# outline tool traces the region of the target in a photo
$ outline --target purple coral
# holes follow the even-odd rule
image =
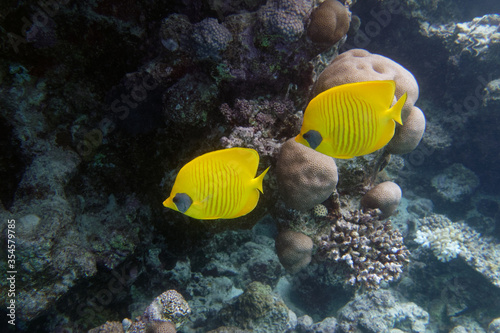
[[[214,18],[207,18],[193,26],[192,40],[195,45],[196,54],[199,59],[206,59],[210,58],[215,59],[219,59],[219,53],[224,50],[232,40],[232,34],[225,26],[221,24]]]
[[[351,284],[362,284],[370,288],[377,288],[382,281],[390,281],[397,280],[402,270],[403,265],[409,261],[409,252],[403,242],[403,238],[399,231],[393,230],[390,221],[380,221],[374,210],[365,213],[355,211],[334,221],[329,234],[322,237],[319,244],[318,255],[319,259],[345,263],[349,268],[350,273],[347,282]]]
[[[268,0],[266,5],[262,6],[259,12],[259,18],[268,34],[272,35],[276,34],[282,36],[288,41],[296,41],[301,37],[304,31],[304,23],[307,18],[313,2],[309,0]]]

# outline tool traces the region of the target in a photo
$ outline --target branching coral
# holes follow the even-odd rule
[[[354,210],[350,215],[339,218],[333,222],[330,233],[321,237],[317,254],[320,259],[343,263],[348,266],[349,275],[347,282],[351,284],[361,284],[369,288],[377,288],[382,281],[393,281],[399,278],[403,265],[409,261],[409,252],[403,242],[403,238],[399,231],[393,230],[390,221],[380,221],[375,210],[364,213]]]

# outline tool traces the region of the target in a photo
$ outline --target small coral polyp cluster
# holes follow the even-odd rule
[[[371,210],[367,212],[355,211],[334,221],[329,234],[323,235],[319,241],[317,256],[320,260],[332,261],[336,263],[343,263],[347,266],[348,276],[347,282],[351,284],[361,284],[369,288],[377,288],[382,281],[392,281],[397,280],[402,272],[403,265],[409,261],[409,252],[403,243],[403,238],[400,232],[392,228],[390,221],[380,221],[376,211]]]

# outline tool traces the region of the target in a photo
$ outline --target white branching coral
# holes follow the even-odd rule
[[[425,247],[431,248],[435,255],[442,261],[447,261],[453,258],[458,257],[463,260],[472,268],[485,277],[496,286],[500,288],[500,245],[496,239],[487,236],[483,236],[465,223],[463,222],[453,222],[443,215],[436,214],[419,219],[420,224],[419,231],[417,231],[415,241]]]
[[[463,235],[460,229],[456,229],[452,226],[448,226],[443,228],[437,228],[431,231],[428,227],[424,227],[416,232],[415,242],[419,243],[425,248],[431,248],[435,256],[442,262],[447,262],[457,257],[461,250],[460,244],[463,242]]]

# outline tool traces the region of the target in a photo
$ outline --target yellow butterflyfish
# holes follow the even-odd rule
[[[263,179],[269,168],[264,171],[260,176],[256,177],[259,160],[259,155],[254,149],[244,148],[230,148],[207,153],[196,158],[182,167],[177,176],[169,197],[163,202],[164,206],[180,212],[188,216],[198,219],[227,219],[236,218],[247,214],[253,210],[257,204],[260,195],[263,191],[262,186]]]
[[[319,94],[311,100],[306,109],[300,134],[294,139],[298,142],[334,158],[346,159],[371,153],[385,146],[393,137],[395,130],[395,122],[402,124],[401,111],[407,97],[406,93],[391,107],[394,97],[396,85],[393,80],[385,81],[371,81],[352,83],[334,87]]]

